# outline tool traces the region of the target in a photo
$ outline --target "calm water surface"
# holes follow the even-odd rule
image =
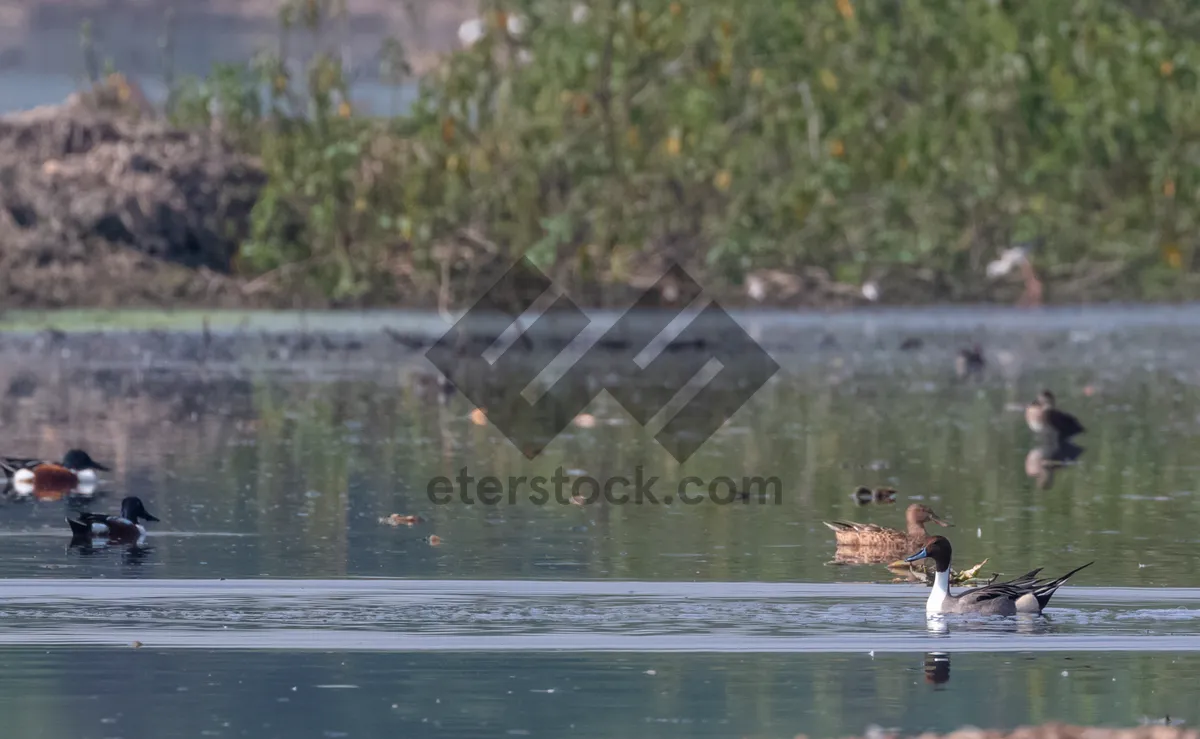
[[[403,361],[371,361],[344,349],[312,363],[241,357],[203,364],[140,354],[126,362],[94,361],[68,349],[7,360],[0,374],[0,428],[8,454],[54,456],[77,444],[114,468],[90,501],[7,498],[0,504],[0,647],[6,658],[0,707],[28,737],[438,735],[838,736],[876,725],[913,731],[973,724],[996,728],[1052,719],[1126,725],[1165,717],[1191,719],[1189,687],[1200,674],[1200,577],[1194,554],[1200,529],[1196,490],[1200,461],[1200,309],[1086,313],[929,312],[779,319],[757,332],[784,369],[693,457],[680,466],[608,396],[589,409],[596,422],[573,426],[531,463],[460,396],[439,404],[428,382],[432,369],[416,352]],[[902,525],[904,505],[924,501],[950,522],[957,564],[1013,576],[1042,564],[1053,574],[1096,559],[1056,596],[1047,620],[953,622],[943,631],[925,623],[921,585],[895,584],[885,567],[835,565],[829,518]],[[656,491],[669,495],[683,477],[778,477],[779,500],[690,505],[534,504],[522,492],[512,504],[432,503],[426,489],[436,476],[550,476],[560,467],[572,477],[657,476]],[[1017,408],[1044,386],[1087,426],[1078,463],[1039,483],[1024,471],[1033,441]],[[144,548],[71,549],[64,518],[74,508],[115,509],[124,494],[138,494],[160,519]],[[954,382],[953,352],[974,339],[984,344],[989,370],[977,384]],[[848,494],[857,485],[897,487],[896,505],[858,507]],[[413,527],[380,524],[391,513],[420,515]],[[345,327],[377,332],[378,316]],[[917,350],[897,349],[908,336],[922,338]]]

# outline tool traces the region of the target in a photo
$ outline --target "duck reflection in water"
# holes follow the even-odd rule
[[[1050,616],[1044,613],[1040,615],[1022,614],[1007,617],[985,616],[977,616],[954,620],[955,632],[976,632],[996,634],[1015,634],[1030,635],[1053,633],[1054,627]],[[926,614],[926,628],[930,634],[947,638],[951,633],[949,620],[943,614]]]
[[[99,490],[95,481],[65,482],[55,482],[40,484],[27,480],[17,480],[9,479],[4,490],[4,495],[20,501],[35,500],[42,502],[54,502],[62,500],[75,501],[91,501],[103,496],[103,492]]]
[[[139,565],[154,551],[154,547],[136,543],[110,543],[105,540],[74,540],[67,546],[67,552],[75,552],[84,557],[99,556],[113,556],[120,551],[122,562],[127,565]]]
[[[1039,490],[1049,490],[1053,485],[1056,472],[1073,465],[1086,450],[1068,440],[1060,440],[1052,435],[1043,435],[1040,440],[1039,444],[1030,450],[1025,459],[1025,474],[1032,479]]]
[[[936,685],[941,685],[950,681],[950,655],[945,652],[930,652],[925,654],[924,659],[924,669],[926,682]]]

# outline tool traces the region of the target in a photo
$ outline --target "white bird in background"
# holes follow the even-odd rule
[[[488,33],[488,25],[484,18],[475,17],[463,22],[458,28],[458,38],[463,48],[470,48],[483,39]],[[524,33],[526,26],[526,20],[522,16],[512,13],[507,13],[505,25],[508,33],[515,38],[519,37]],[[590,9],[586,4],[578,3],[572,7],[571,18],[572,22],[577,25],[585,23],[590,15]]]
[[[1023,243],[1010,248],[1001,253],[999,258],[989,263],[986,267],[986,273],[989,279],[994,279],[1008,274],[1015,268],[1019,269],[1025,284],[1024,290],[1018,301],[1019,306],[1041,306],[1043,285],[1034,272],[1030,255],[1033,244]]]
[[[476,17],[463,22],[458,28],[458,37],[461,44],[464,48],[470,48],[483,39],[489,31],[485,19]],[[524,20],[518,16],[513,14],[507,14],[506,27],[509,34],[515,37],[520,35],[524,29]]]
[[[486,29],[482,18],[472,18],[460,24],[458,31],[458,37],[463,48],[469,48],[481,40],[486,34]]]
[[[1009,273],[1018,265],[1028,261],[1028,248],[1022,244],[1003,251],[999,258],[989,263],[986,268],[987,277],[994,279]]]

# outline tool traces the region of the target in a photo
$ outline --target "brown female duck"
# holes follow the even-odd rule
[[[929,507],[915,502],[906,509],[907,532],[880,526],[876,524],[836,521],[823,523],[835,532],[836,542],[839,547],[850,546],[890,549],[917,546],[921,546],[929,536],[925,529],[926,522],[932,522],[944,527],[952,525],[942,520]]]

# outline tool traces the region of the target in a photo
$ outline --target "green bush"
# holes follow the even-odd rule
[[[424,78],[415,108],[401,117],[382,121],[348,111],[346,80],[332,53],[315,58],[303,83],[296,86],[279,63],[261,63],[240,88],[263,92],[261,104],[227,92],[241,115],[250,110],[257,127],[234,115],[239,135],[262,156],[272,182],[255,215],[255,235],[242,254],[248,271],[290,269],[334,300],[387,297],[401,278],[436,282],[476,261],[527,255],[565,280],[623,283],[650,254],[672,258],[712,278],[736,282],[751,269],[820,266],[844,282],[916,267],[944,278],[954,296],[972,295],[983,281],[983,263],[1014,239],[1044,237],[1039,263],[1067,281],[1096,272],[1143,297],[1167,294],[1194,265],[1200,100],[1196,95],[1200,6],[1185,2],[962,0],[740,0],[591,0],[583,23],[568,0],[484,0],[489,35]],[[326,0],[311,0],[283,13],[286,28],[306,13],[308,30],[319,30]],[[524,19],[520,34],[503,33],[510,12]]]

